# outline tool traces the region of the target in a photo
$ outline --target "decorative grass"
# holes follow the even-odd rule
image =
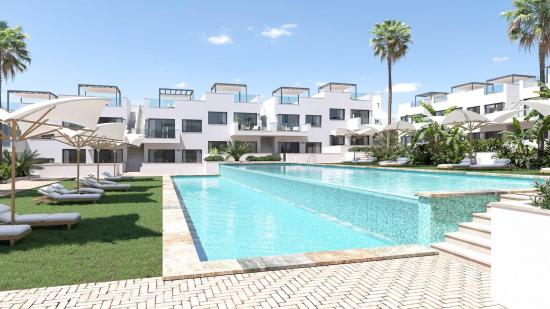
[[[59,204],[35,204],[32,199],[38,197],[36,189],[17,193],[17,214],[65,212],[79,212],[83,220],[69,230],[65,227],[41,228],[36,227],[28,237],[16,243],[16,247],[10,248],[7,242],[0,243],[0,264],[2,271],[0,278],[0,290],[4,290],[73,284],[160,276],[162,271],[162,183],[160,177],[153,180],[137,180],[126,181],[133,186],[129,192],[106,192],[99,203]],[[74,180],[61,182],[67,187],[74,187]],[[9,205],[9,197],[1,197],[0,202]]]

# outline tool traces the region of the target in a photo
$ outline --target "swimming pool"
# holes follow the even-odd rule
[[[173,182],[182,202],[182,207],[189,219],[199,257],[201,261],[245,258],[331,250],[392,246],[404,244],[428,244],[441,240],[445,232],[457,230],[457,223],[470,220],[473,212],[484,211],[486,202],[497,201],[498,196],[493,194],[482,194],[436,198],[415,196],[413,187],[425,191],[437,189],[436,181],[447,191],[454,183],[460,192],[469,188],[482,189],[505,189],[530,187],[532,180],[516,178],[442,174],[435,177],[429,173],[383,171],[368,169],[280,164],[258,165],[220,165],[220,176],[173,176]],[[390,186],[391,194],[387,193],[385,186]]]

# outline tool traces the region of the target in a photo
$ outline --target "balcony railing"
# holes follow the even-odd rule
[[[297,96],[278,96],[277,99],[280,105],[281,104],[286,104],[295,105],[299,104],[299,97]]]
[[[159,102],[159,99],[148,99],[148,107],[151,108],[175,108],[176,102],[175,100],[167,99],[161,99]]]
[[[254,95],[250,94],[246,95],[237,93],[233,95],[234,97],[234,102],[239,103],[259,103],[260,97],[259,95]]]
[[[297,125],[293,125],[273,123],[269,123],[266,125],[256,124],[258,125],[248,126],[238,125],[238,123],[233,123],[232,134],[238,131],[243,132],[307,132],[311,128],[310,124]]]
[[[350,92],[350,95],[351,99],[359,99],[365,96],[370,94],[368,93],[364,93],[360,92],[354,93],[356,92]]]
[[[539,85],[539,81],[535,80],[526,80],[524,81],[523,82],[523,88],[538,87]]]
[[[169,128],[163,129],[150,129],[146,128],[144,131],[145,138],[169,139],[173,139],[177,137],[181,131],[180,130],[170,129]]]
[[[504,87],[503,84],[494,84],[490,85],[487,85],[485,88],[485,95],[493,94],[497,93],[501,93],[504,91]]]

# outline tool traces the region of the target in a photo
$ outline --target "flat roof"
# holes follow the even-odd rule
[[[533,75],[517,74],[508,74],[510,75],[506,75],[486,80],[488,81],[486,82],[493,83],[514,83],[515,81],[524,80],[529,80],[534,79],[537,77]]]
[[[310,90],[309,88],[299,87],[283,86],[276,89],[272,92],[272,96],[275,95],[295,95],[297,96],[307,92],[309,95]]]
[[[7,92],[8,96],[13,95],[21,99],[46,99],[48,100],[52,98],[58,98],[58,96],[53,93],[49,91],[43,91],[21,90],[8,90]]]
[[[457,85],[451,87],[451,91],[452,93],[454,89],[466,89],[473,90],[477,89],[484,88],[488,85],[491,85],[491,83],[483,82],[467,82],[469,83],[465,83]]]
[[[193,97],[194,91],[191,89],[169,88],[159,88],[159,99],[162,97],[168,99],[179,100],[183,98],[187,99],[191,99]]]
[[[211,88],[211,92],[232,92],[230,93],[238,92],[242,92],[247,90],[247,85],[245,84],[224,83],[223,83],[214,83]]]
[[[118,86],[112,85],[104,85],[84,84],[78,84],[78,88],[79,94],[81,89],[85,91],[86,92],[96,93],[115,94],[120,94],[120,90]]]
[[[355,90],[357,86],[356,84],[348,83],[330,82],[323,85],[318,88],[318,91],[338,91],[345,92],[351,88],[355,88]]]
[[[450,93],[446,92],[439,92],[431,91],[433,92],[429,92],[418,94],[417,93],[416,97],[422,97],[426,98],[431,97],[442,95],[446,95]]]

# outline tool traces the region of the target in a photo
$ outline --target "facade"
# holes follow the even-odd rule
[[[419,103],[424,102],[432,106],[436,111],[438,116],[441,116],[445,110],[452,107],[466,109],[470,110],[483,115],[489,114],[506,109],[516,108],[519,101],[530,99],[538,96],[536,91],[540,90],[535,76],[529,75],[512,74],[508,75],[489,79],[483,82],[470,82],[453,86],[451,87],[450,92],[429,92],[416,95],[413,102],[398,105],[398,118],[412,123],[411,116],[416,115],[428,115],[424,108]],[[486,138],[496,137],[500,131],[506,130],[507,125],[491,125],[483,128],[475,137]]]

